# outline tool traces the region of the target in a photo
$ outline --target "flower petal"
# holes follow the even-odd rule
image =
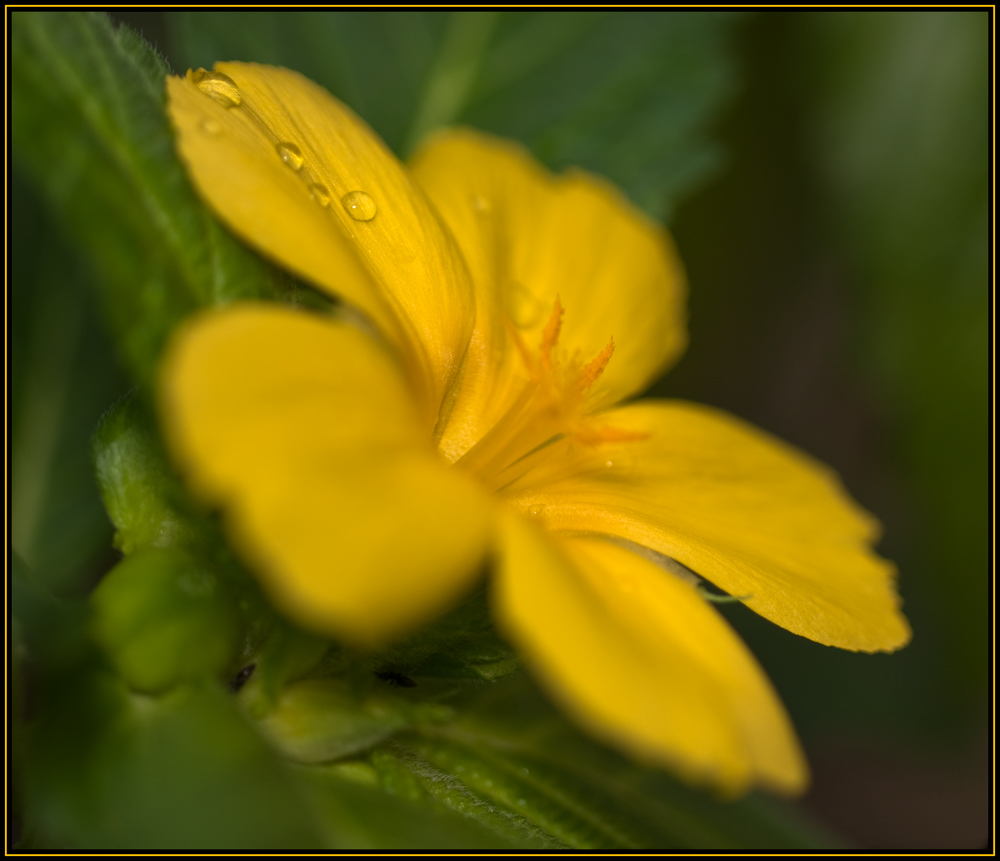
[[[832,471],[788,445],[718,410],[680,402],[645,402],[603,414],[610,427],[647,438],[564,449],[506,490],[512,502],[523,510],[539,511],[547,528],[602,533],[628,539],[672,557],[736,597],[744,595],[747,606],[786,629],[825,644],[861,651],[890,651],[905,645],[911,634],[894,587],[895,567],[869,550],[878,525],[849,498]]]
[[[247,304],[201,315],[180,331],[164,359],[160,402],[167,440],[196,492],[224,510],[227,529],[277,605],[302,625],[364,645],[378,645],[446,608],[477,577],[486,552],[493,502],[469,477],[449,468],[431,448],[403,376],[392,359],[362,332],[319,316],[270,305]]]
[[[597,178],[576,170],[557,177],[547,173],[519,146],[466,129],[437,134],[412,160],[411,171],[452,231],[472,272],[477,292],[477,321],[473,342],[443,449],[457,457],[480,437],[506,409],[525,370],[504,321],[510,319],[526,344],[535,347],[559,297],[566,314],[558,345],[571,357],[576,351],[584,363],[597,355],[614,339],[615,355],[592,389],[591,409],[606,407],[645,388],[678,356],[685,345],[684,319],[685,279],[673,245],[665,231],[633,207],[615,188]]]
[[[638,756],[677,769],[689,779],[713,783],[727,793],[740,793],[756,782],[784,792],[801,792],[807,781],[807,769],[787,715],[760,667],[738,637],[692,586],[637,555],[602,539],[552,539],[519,518],[507,517],[503,529],[503,554],[496,588],[497,610],[511,637],[524,649],[553,693],[593,731]]]
[[[180,153],[199,192],[233,230],[286,267],[365,312],[406,359],[416,385],[426,397],[426,419],[433,426],[443,396],[463,359],[474,320],[474,297],[460,253],[396,158],[363,122],[322,88],[293,71],[253,64],[220,63],[213,72],[168,79],[169,110],[177,133]]]

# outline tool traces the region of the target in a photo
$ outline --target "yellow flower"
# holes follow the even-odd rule
[[[803,789],[808,773],[787,714],[753,657],[693,585],[685,565],[786,629],[829,645],[864,651],[893,650],[910,637],[893,585],[894,568],[869,550],[877,525],[849,499],[827,469],[772,437],[714,409],[668,400],[615,405],[642,391],[683,349],[684,276],[669,237],[605,183],[580,171],[553,178],[517,146],[466,130],[437,135],[405,169],[370,129],[324,90],[289,70],[228,62],[168,81],[169,106],[183,160],[200,195],[237,234],[308,282],[359,310],[370,326],[273,304],[243,304],[203,314],[181,329],[164,358],[160,399],[168,440],[193,489],[224,512],[226,529],[278,607],[310,629],[363,646],[376,647],[449,607],[490,567],[495,618],[557,700],[593,732],[633,754],[735,793],[756,782],[787,793]]]

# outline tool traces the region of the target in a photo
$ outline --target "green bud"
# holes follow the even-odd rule
[[[219,673],[229,666],[237,651],[239,631],[234,603],[217,578],[196,560],[180,550],[150,549],[140,551],[118,564],[100,583],[92,596],[95,635],[119,672],[133,689],[156,694],[181,682]]]
[[[452,709],[435,703],[413,702],[387,691],[375,689],[362,696],[357,695],[347,679],[312,678],[289,685],[284,689],[276,706],[260,723],[261,728],[287,756],[302,763],[320,763],[346,757],[367,749],[395,732],[415,724],[444,722],[452,718]]]

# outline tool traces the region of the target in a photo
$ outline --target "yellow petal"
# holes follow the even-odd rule
[[[503,551],[496,589],[497,611],[511,638],[522,647],[553,694],[592,731],[639,757],[676,769],[691,780],[711,783],[728,793],[741,793],[756,783],[787,793],[800,792],[807,782],[807,768],[787,716],[765,675],[740,640],[692,586],[637,555],[601,539],[553,539],[516,517],[507,517],[503,527]]]
[[[160,406],[168,442],[196,493],[223,509],[227,530],[276,604],[298,623],[366,646],[377,645],[442,611],[472,584],[485,555],[493,502],[465,475],[449,468],[431,448],[401,370],[367,335],[329,319],[276,306],[247,304],[204,314],[182,329],[169,347],[161,374]]]
[[[443,448],[452,458],[464,452],[508,408],[525,369],[504,322],[510,320],[527,346],[537,347],[558,295],[566,312],[558,346],[571,358],[576,352],[584,363],[597,355],[614,339],[615,354],[592,390],[591,409],[608,406],[643,389],[677,357],[685,345],[684,318],[685,280],[676,252],[666,232],[636,209],[608,183],[576,170],[557,177],[548,173],[517,145],[467,130],[437,134],[411,162],[411,170],[455,236],[474,278],[477,294],[476,330]]]
[[[678,402],[646,402],[603,414],[609,427],[647,437],[595,446],[566,446],[506,491],[521,510],[538,512],[547,528],[602,533],[628,539],[672,557],[734,596],[750,596],[743,602],[763,616],[793,632],[825,644],[861,651],[892,651],[908,642],[911,630],[899,609],[894,566],[870,551],[878,525],[848,497],[833,472],[792,447],[735,418],[707,407]]]
[[[235,232],[289,269],[363,310],[405,357],[413,382],[424,397],[425,422],[436,423],[439,405],[465,354],[474,319],[474,298],[460,254],[397,159],[357,116],[317,85],[289,70],[250,64],[222,63],[213,72],[168,79],[169,112],[177,132],[179,151],[200,194]]]

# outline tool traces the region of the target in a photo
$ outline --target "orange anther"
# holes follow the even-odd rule
[[[581,393],[587,391],[599,377],[607,365],[614,351],[615,347],[613,337],[602,351],[582,369],[577,385]]]

